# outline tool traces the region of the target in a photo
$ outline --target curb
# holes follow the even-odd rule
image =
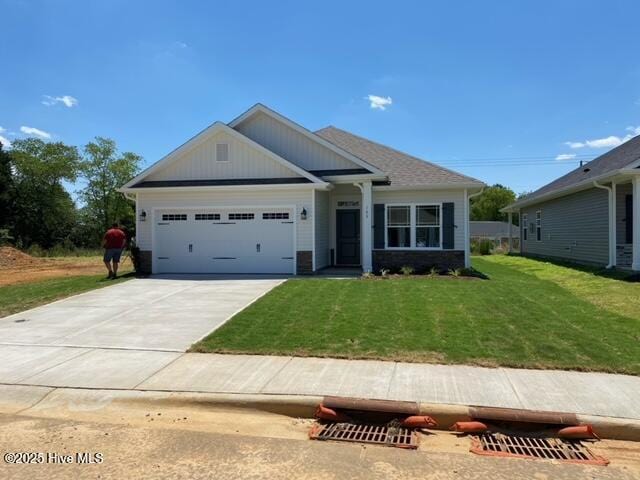
[[[348,402],[354,405],[381,402],[370,400],[309,395],[252,394],[224,393],[182,392],[64,388],[40,388],[37,398],[26,390],[19,402],[12,402],[10,395],[0,402],[0,413],[19,414],[36,413],[47,409],[64,408],[73,411],[99,410],[111,404],[152,405],[171,407],[185,407],[206,409],[210,407],[224,407],[234,409],[255,410],[298,418],[313,418],[318,405],[326,401]],[[438,422],[438,430],[448,430],[456,422],[476,419],[564,425],[591,424],[599,438],[633,441],[640,441],[640,420],[569,413],[446,404],[382,401],[392,409],[396,404],[399,412],[409,406],[420,415],[429,415]],[[31,387],[14,385],[12,390],[17,393]],[[23,408],[17,408],[20,402]]]

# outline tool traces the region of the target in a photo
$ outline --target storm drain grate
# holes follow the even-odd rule
[[[594,454],[578,440],[570,440],[555,438],[519,436],[488,432],[472,437],[471,452],[482,455],[511,457],[545,459],[599,465],[607,465],[610,461]]]
[[[413,430],[405,427],[397,426],[351,423],[331,423],[327,424],[319,423],[315,423],[310,432],[310,438],[317,440],[328,440],[354,442],[382,445],[402,448],[415,449],[418,447],[418,434]]]

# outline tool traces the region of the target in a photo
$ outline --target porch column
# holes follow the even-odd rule
[[[640,271],[640,177],[634,176],[632,181],[633,223],[633,234],[632,257],[632,269],[636,271]]]
[[[361,260],[363,272],[372,272],[372,217],[373,213],[372,200],[372,181],[368,181],[357,184],[362,193],[361,216],[362,231],[361,252]]]
[[[613,269],[617,266],[617,185],[615,180],[611,183],[611,188],[610,223],[610,263]]]
[[[508,214],[508,253],[512,253],[513,246],[512,231],[513,220],[513,216],[511,211],[509,211]]]

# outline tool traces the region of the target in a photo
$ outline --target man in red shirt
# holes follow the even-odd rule
[[[114,223],[110,229],[105,234],[103,240],[103,246],[105,250],[103,261],[108,270],[108,278],[113,278],[114,280],[117,276],[118,266],[122,252],[126,245],[126,235],[119,227],[117,223]]]

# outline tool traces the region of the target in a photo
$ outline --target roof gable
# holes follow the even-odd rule
[[[620,169],[632,168],[636,168],[640,158],[640,136],[636,136],[593,160],[575,169],[538,189],[506,208],[512,208],[519,205],[531,202],[539,198],[541,199],[550,195],[575,188],[582,184],[588,184],[608,174],[616,174]]]
[[[371,173],[383,176],[382,172],[373,165],[308,130],[278,113],[261,104],[256,105],[229,123],[230,127],[235,129],[279,155],[307,170],[330,170],[364,168]]]
[[[418,188],[440,186],[464,187],[483,186],[483,183],[476,179],[453,171],[364,138],[332,126],[316,131],[316,134],[374,165],[389,177],[389,186],[407,188],[414,187]]]
[[[207,153],[207,144],[218,135],[222,135],[226,138],[232,140],[235,144],[244,146],[254,151],[264,160],[271,161],[283,168],[277,168],[279,177],[289,177],[300,176],[314,183],[325,183],[312,174],[296,165],[284,159],[221,122],[216,122],[204,130],[148,168],[124,185],[122,189],[133,188],[137,184],[147,181],[183,180],[192,179],[189,173],[181,172],[179,167],[173,167],[182,161],[215,162],[214,158]],[[245,175],[249,178],[257,177],[254,170]],[[203,178],[200,174],[192,178]],[[177,174],[177,179],[171,176]]]

